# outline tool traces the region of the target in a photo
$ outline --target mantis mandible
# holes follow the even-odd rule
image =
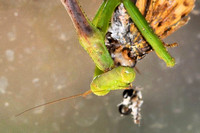
[[[68,99],[75,98],[81,96],[85,96],[91,93],[93,93],[98,96],[103,96],[107,94],[112,90],[123,89],[129,89],[133,86],[131,84],[134,80],[136,75],[134,69],[133,70],[134,65],[130,66],[127,65],[117,66],[107,48],[105,44],[105,37],[109,28],[110,23],[113,13],[118,6],[122,3],[125,8],[126,8],[127,12],[137,28],[143,37],[146,41],[152,48],[158,56],[160,58],[165,62],[168,67],[172,67],[175,65],[175,61],[173,57],[166,51],[165,45],[159,37],[154,32],[145,18],[136,6],[131,0],[104,0],[97,12],[96,15],[92,21],[88,19],[78,4],[77,0],[60,0],[66,9],[73,23],[77,33],[79,41],[82,46],[93,60],[96,66],[93,80],[90,85],[91,90],[85,92],[81,94],[63,98],[34,107],[24,111],[17,115],[20,115],[30,110],[49,104]],[[177,27],[184,25],[189,19],[184,20],[186,21],[180,21],[183,23],[178,23],[177,19]],[[185,16],[193,9],[191,8],[182,16]],[[192,0],[192,4],[189,6],[193,8],[194,1]],[[150,1],[153,3],[155,1]],[[159,0],[157,1],[159,4]]]

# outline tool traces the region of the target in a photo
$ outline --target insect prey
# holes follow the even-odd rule
[[[114,61],[115,65],[120,66],[120,65],[125,66],[134,67],[137,61],[145,57],[149,52],[153,51],[151,45],[146,41],[137,28],[128,13],[122,2],[116,9],[113,15],[110,26],[107,33],[106,32],[105,44],[109,50],[110,54]],[[135,3],[139,10],[145,17],[147,21],[151,27],[158,36],[159,38],[164,39],[189,21],[189,16],[186,16],[190,13],[194,6],[194,0],[164,0],[166,1],[158,0],[136,0]],[[176,43],[170,44],[163,44],[167,47],[173,47],[178,45]]]

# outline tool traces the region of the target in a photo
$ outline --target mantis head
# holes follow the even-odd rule
[[[107,94],[112,90],[124,89],[129,88],[131,83],[134,81],[135,77],[135,72],[133,68],[120,66],[113,69],[112,70],[102,74],[95,77],[90,85],[91,89],[91,90],[95,95],[99,96],[103,96]]]

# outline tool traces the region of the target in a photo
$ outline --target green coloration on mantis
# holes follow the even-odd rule
[[[94,18],[92,22],[94,26],[98,28],[102,33],[105,37],[105,35],[109,26],[109,23],[111,19],[113,12],[118,5],[120,4],[120,0],[104,0],[104,1],[101,5]],[[94,78],[99,75],[103,73],[103,70],[100,70],[96,65],[94,73]],[[105,43],[102,44],[105,45]]]
[[[140,12],[136,6],[130,1],[132,0],[123,0],[123,3],[127,11],[131,17],[134,22],[134,23],[137,27],[143,36],[152,47],[156,53],[161,59],[165,61],[168,67],[173,67],[175,64],[175,60],[170,55],[167,51],[163,44],[163,43],[159,38],[153,31],[150,27],[149,25],[142,14]]]
[[[101,30],[101,31],[105,37],[105,35],[108,29],[109,25],[109,23],[111,19],[113,12],[117,6],[121,3],[120,0],[104,0],[104,1],[97,12],[97,13],[92,22],[94,26]]]
[[[124,67],[120,66],[113,69],[112,70],[97,76],[94,78],[90,86],[92,91],[95,95],[102,96],[106,95],[108,93],[112,90],[121,89],[129,88],[131,83],[133,82],[135,78],[135,74],[134,69],[129,67]]]

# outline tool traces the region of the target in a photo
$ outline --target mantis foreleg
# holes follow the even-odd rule
[[[120,0],[104,0],[97,12],[92,22],[94,26],[98,28],[103,34],[105,36],[107,30],[109,26],[110,21],[113,13],[116,7],[120,4]],[[101,71],[96,65],[94,73],[94,77],[103,73],[103,71]]]
[[[76,0],[61,0],[72,20],[76,29],[79,39],[79,41],[82,46],[88,53],[93,60],[96,65],[100,70],[104,72],[110,70],[114,67],[114,63],[104,43],[104,37],[101,31],[96,28],[87,18],[84,14]]]
[[[94,25],[95,26],[99,29],[101,29],[99,30],[103,33],[104,37],[106,33],[109,26],[110,21],[112,16],[115,9],[121,2],[120,0],[104,0],[102,4],[96,14],[92,22]]]

